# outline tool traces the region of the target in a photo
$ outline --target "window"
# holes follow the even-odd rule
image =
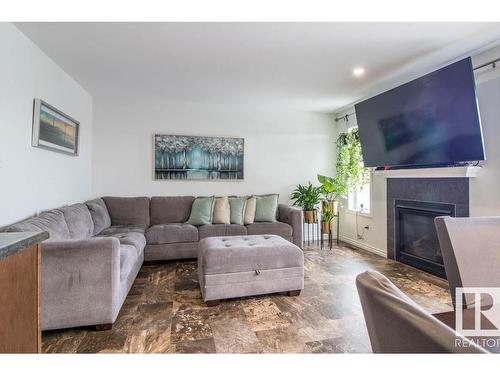
[[[371,214],[371,175],[369,181],[363,186],[355,190],[348,193],[348,209],[352,211],[356,211],[365,214]]]
[[[355,190],[348,193],[348,208],[349,210],[369,215],[371,212],[371,173],[366,184],[360,187]],[[348,126],[348,130],[354,129],[358,125]]]

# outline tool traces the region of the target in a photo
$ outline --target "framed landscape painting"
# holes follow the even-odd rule
[[[32,142],[33,146],[67,154],[74,156],[78,155],[79,122],[70,117],[47,103],[39,99],[35,99],[34,102],[33,123]]]
[[[211,137],[201,136],[167,135],[155,134],[154,139],[154,179],[159,180],[244,180],[244,138]]]

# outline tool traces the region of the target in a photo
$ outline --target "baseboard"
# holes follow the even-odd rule
[[[385,258],[387,258],[387,255],[386,250],[380,249],[376,247],[367,244],[353,239],[348,237],[342,236],[340,236],[340,240],[343,242],[347,243],[359,248],[370,252]]]

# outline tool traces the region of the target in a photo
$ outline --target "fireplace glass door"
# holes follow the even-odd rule
[[[396,212],[395,218],[396,222],[396,260],[413,266],[441,277],[445,277],[443,260],[434,223],[434,218],[438,216],[455,216],[455,210],[454,205],[430,202],[423,202],[396,200],[395,208]]]

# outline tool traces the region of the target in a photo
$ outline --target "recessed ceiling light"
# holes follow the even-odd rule
[[[361,67],[355,67],[352,72],[354,77],[360,77],[364,75],[365,73],[365,69]]]

